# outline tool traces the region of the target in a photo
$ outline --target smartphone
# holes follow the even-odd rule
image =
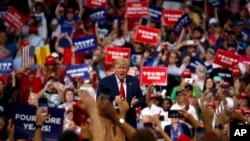
[[[209,92],[214,93],[218,92],[217,91],[217,89],[215,88],[211,88],[210,87]]]
[[[165,119],[163,115],[159,117],[160,122],[161,121],[164,121]]]
[[[219,76],[214,76],[213,79],[215,82],[220,82],[221,81],[221,77]]]
[[[104,100],[110,101],[110,95],[104,94],[103,97]]]
[[[153,125],[152,122],[147,122],[143,124],[144,128],[149,129],[153,129]]]
[[[185,82],[189,84],[193,84],[193,81],[195,81],[191,78],[185,78]]]
[[[114,107],[117,113],[120,114],[120,111],[118,106],[116,106]]]
[[[168,117],[171,118],[183,118],[183,114],[182,116],[179,112],[179,110],[170,110],[168,113]]]
[[[203,141],[205,136],[205,128],[201,127],[199,127],[196,129],[196,133],[197,141]]]
[[[38,105],[41,111],[42,115],[48,115],[48,102],[47,98],[40,98],[38,101]]]
[[[188,45],[194,45],[194,40],[187,40],[186,43]]]

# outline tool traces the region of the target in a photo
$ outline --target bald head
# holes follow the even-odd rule
[[[28,102],[28,104],[31,105],[38,105],[38,94],[32,93],[29,95]]]

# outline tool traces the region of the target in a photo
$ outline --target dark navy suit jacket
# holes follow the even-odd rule
[[[126,114],[126,121],[132,125],[132,126],[136,127],[136,118],[135,107],[142,105],[143,105],[144,101],[144,100],[140,86],[139,80],[135,77],[128,75],[126,77],[126,100],[128,103],[130,107],[132,106],[130,104],[133,97],[136,96],[136,97],[139,101],[138,103],[131,108],[128,111]],[[110,103],[111,101],[113,103],[115,96],[119,95],[119,87],[117,83],[117,80],[114,73],[113,75],[106,77],[100,80],[97,91],[97,98],[100,94],[109,95],[110,99]]]

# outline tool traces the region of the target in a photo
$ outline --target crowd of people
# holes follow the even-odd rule
[[[181,30],[181,35],[177,35],[172,26],[167,26],[158,21],[153,20],[150,15],[138,18],[129,17],[126,13],[126,0],[106,0],[106,21],[92,22],[90,16],[92,8],[86,6],[87,0],[1,0],[0,9],[13,7],[28,18],[26,22],[19,30],[13,29],[2,17],[0,25],[0,60],[8,58],[13,59],[13,71],[8,75],[0,73],[0,140],[28,140],[15,136],[15,127],[13,119],[13,113],[15,105],[28,105],[37,107],[35,128],[33,140],[38,141],[42,140],[43,133],[41,127],[50,116],[42,114],[43,110],[39,106],[39,101],[46,99],[47,107],[64,109],[65,113],[61,135],[57,137],[59,141],[75,141],[82,140],[105,141],[115,140],[138,141],[154,141],[158,140],[173,141],[190,141],[207,140],[230,141],[230,126],[250,124],[250,17],[246,1],[238,0],[217,0],[221,4],[215,7],[207,0],[145,0],[151,5],[165,9],[174,10],[181,10],[189,16],[192,23]],[[141,67],[167,67],[167,85],[140,85]],[[34,62],[22,66],[22,48],[25,44],[37,48],[49,45],[50,54],[46,57],[44,65],[39,65],[36,57]],[[160,30],[158,45],[154,45],[135,41],[135,34],[139,24]],[[229,68],[215,63],[216,54],[221,50],[246,58],[246,62],[240,62]],[[98,43],[95,50],[82,53],[76,53],[77,49],[72,40],[94,34]],[[116,59],[112,64],[108,64],[105,60],[108,46],[131,49],[130,60],[123,58]],[[90,77],[83,80],[79,77],[71,78],[66,74],[66,67],[79,64],[84,64],[88,65]],[[191,69],[193,60],[199,60],[203,62]],[[80,121],[77,114],[83,114],[87,116],[84,122]],[[134,75],[128,75],[129,70],[134,70]]]

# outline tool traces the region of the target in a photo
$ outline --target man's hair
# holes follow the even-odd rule
[[[132,139],[132,141],[157,141],[156,136],[152,133],[153,132],[147,129],[143,128],[138,130],[133,134]]]
[[[125,64],[129,67],[130,65],[130,61],[128,59],[124,58],[117,58],[114,63],[115,65],[116,67],[116,65]]]
[[[70,130],[66,130],[62,132],[58,138],[58,141],[80,141],[79,137],[74,133],[75,132]]]

